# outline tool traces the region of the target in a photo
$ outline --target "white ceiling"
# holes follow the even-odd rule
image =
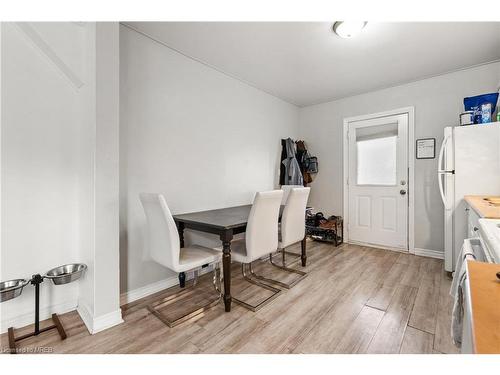
[[[287,23],[191,22],[136,22],[127,24],[182,53],[298,106],[305,106],[400,84],[500,59],[500,22],[494,23],[369,23],[362,33],[351,39],[342,39],[332,32],[332,23],[321,23],[299,22]]]

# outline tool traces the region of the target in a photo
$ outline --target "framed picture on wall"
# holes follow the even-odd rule
[[[416,159],[433,159],[436,157],[435,150],[436,139],[434,138],[425,138],[423,139],[417,139],[416,142]]]

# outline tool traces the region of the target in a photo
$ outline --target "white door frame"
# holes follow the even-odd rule
[[[344,227],[345,235],[344,233],[345,242],[349,242],[349,191],[348,187],[349,163],[348,131],[349,123],[351,122],[367,120],[377,118],[404,114],[408,114],[408,205],[408,251],[413,254],[415,253],[414,240],[414,196],[414,171],[415,157],[414,120],[415,110],[413,106],[371,114],[344,118],[343,123],[343,203]]]

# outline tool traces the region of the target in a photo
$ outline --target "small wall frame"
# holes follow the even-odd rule
[[[416,139],[416,159],[435,159],[436,155],[436,139],[434,138],[424,138],[420,139]]]

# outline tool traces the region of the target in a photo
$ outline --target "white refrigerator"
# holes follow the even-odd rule
[[[439,187],[444,206],[444,230],[445,270],[452,273],[455,269],[455,264],[465,238],[467,237],[467,221],[466,204],[464,200],[464,195],[500,195],[500,123],[496,122],[486,125],[476,125],[449,127],[444,128],[444,139],[439,153],[438,164],[438,173]]]

